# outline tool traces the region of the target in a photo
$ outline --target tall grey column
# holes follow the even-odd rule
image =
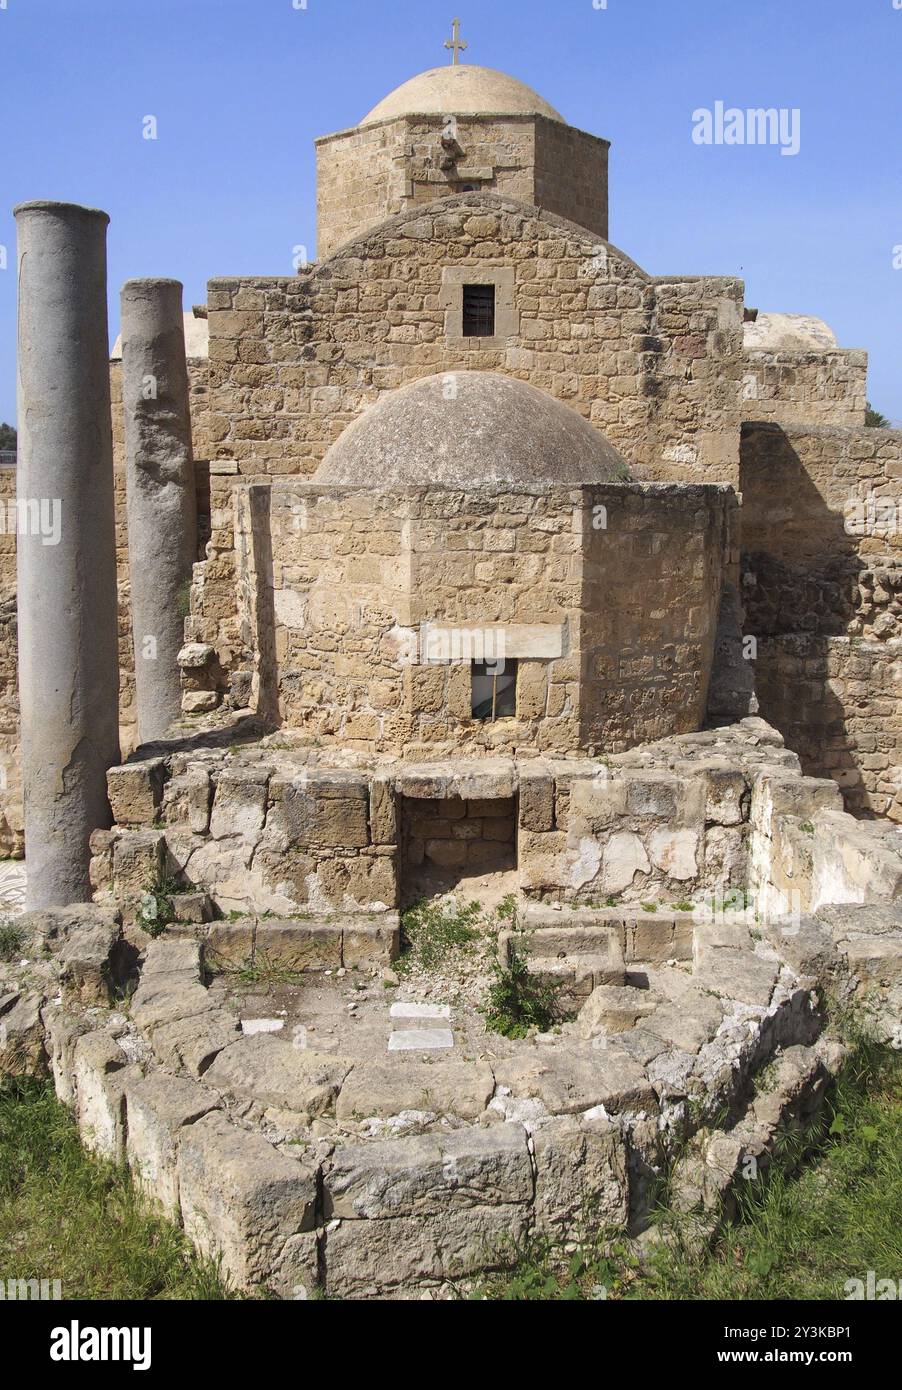
[[[19,674],[28,907],[32,909],[90,900],[88,839],[92,830],[112,822],[106,789],[106,770],[119,760],[116,555],[106,285],[106,213],[69,204],[30,201],[15,208],[18,238],[18,500],[29,521],[18,537]]]
[[[162,738],[181,711],[181,689],[177,655],[183,644],[184,604],[197,550],[197,522],[181,282],[163,279],[139,279],[126,282],[122,290],[122,383],[125,418],[128,537],[139,740],[143,743]]]

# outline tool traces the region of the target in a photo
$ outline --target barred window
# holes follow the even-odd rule
[[[463,285],[463,337],[495,336],[495,285],[491,284]]]

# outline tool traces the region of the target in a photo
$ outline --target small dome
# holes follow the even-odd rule
[[[805,315],[777,313],[759,313],[756,320],[744,324],[744,348],[749,351],[819,353],[834,351],[838,348],[838,341],[832,329],[821,319]]]
[[[540,115],[562,123],[564,118],[528,86],[507,74],[491,69],[469,64],[448,64],[424,72],[404,83],[379,102],[362,120],[362,126],[406,115]]]
[[[468,488],[501,484],[549,487],[629,480],[627,463],[599,432],[578,413],[546,393],[522,381],[491,372],[460,371],[426,377],[383,396],[346,429],[326,453],[313,481],[333,485],[387,488],[435,484]]]

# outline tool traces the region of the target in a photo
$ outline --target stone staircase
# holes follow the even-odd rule
[[[624,987],[630,964],[655,964],[673,960],[692,960],[695,923],[691,913],[672,910],[645,911],[638,905],[616,908],[549,907],[541,904],[527,904],[518,914],[517,930],[504,932],[499,939],[499,954],[503,964],[510,964],[512,947],[525,957],[531,974],[561,990],[562,1002],[570,1008],[578,1008],[599,985]]]

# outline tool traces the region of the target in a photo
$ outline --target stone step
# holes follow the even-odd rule
[[[566,995],[580,999],[587,998],[598,985],[621,986],[625,985],[625,973],[621,957],[619,968],[612,960],[609,953],[551,957],[531,956],[528,961],[529,973],[538,979],[559,989]]]
[[[385,967],[398,957],[400,941],[399,916],[395,911],[375,915],[342,914],[280,919],[248,917],[232,922],[219,921],[210,923],[203,938],[206,959],[213,968],[242,967],[251,963],[265,962],[268,966],[299,973],[311,971]]]
[[[518,915],[518,923],[527,933],[538,937],[545,932],[574,932],[595,933],[610,930],[618,935],[626,962],[663,962],[669,959],[691,960],[697,920],[691,911],[678,911],[672,908],[659,908],[652,912],[645,911],[640,904],[626,904],[613,908],[591,908],[564,906],[558,909],[542,904],[528,904]]]
[[[598,955],[611,954],[613,959],[623,961],[622,941],[619,933],[607,926],[563,926],[543,928],[516,935],[512,939],[518,946],[521,953],[527,957],[536,956],[548,957],[580,955]]]

